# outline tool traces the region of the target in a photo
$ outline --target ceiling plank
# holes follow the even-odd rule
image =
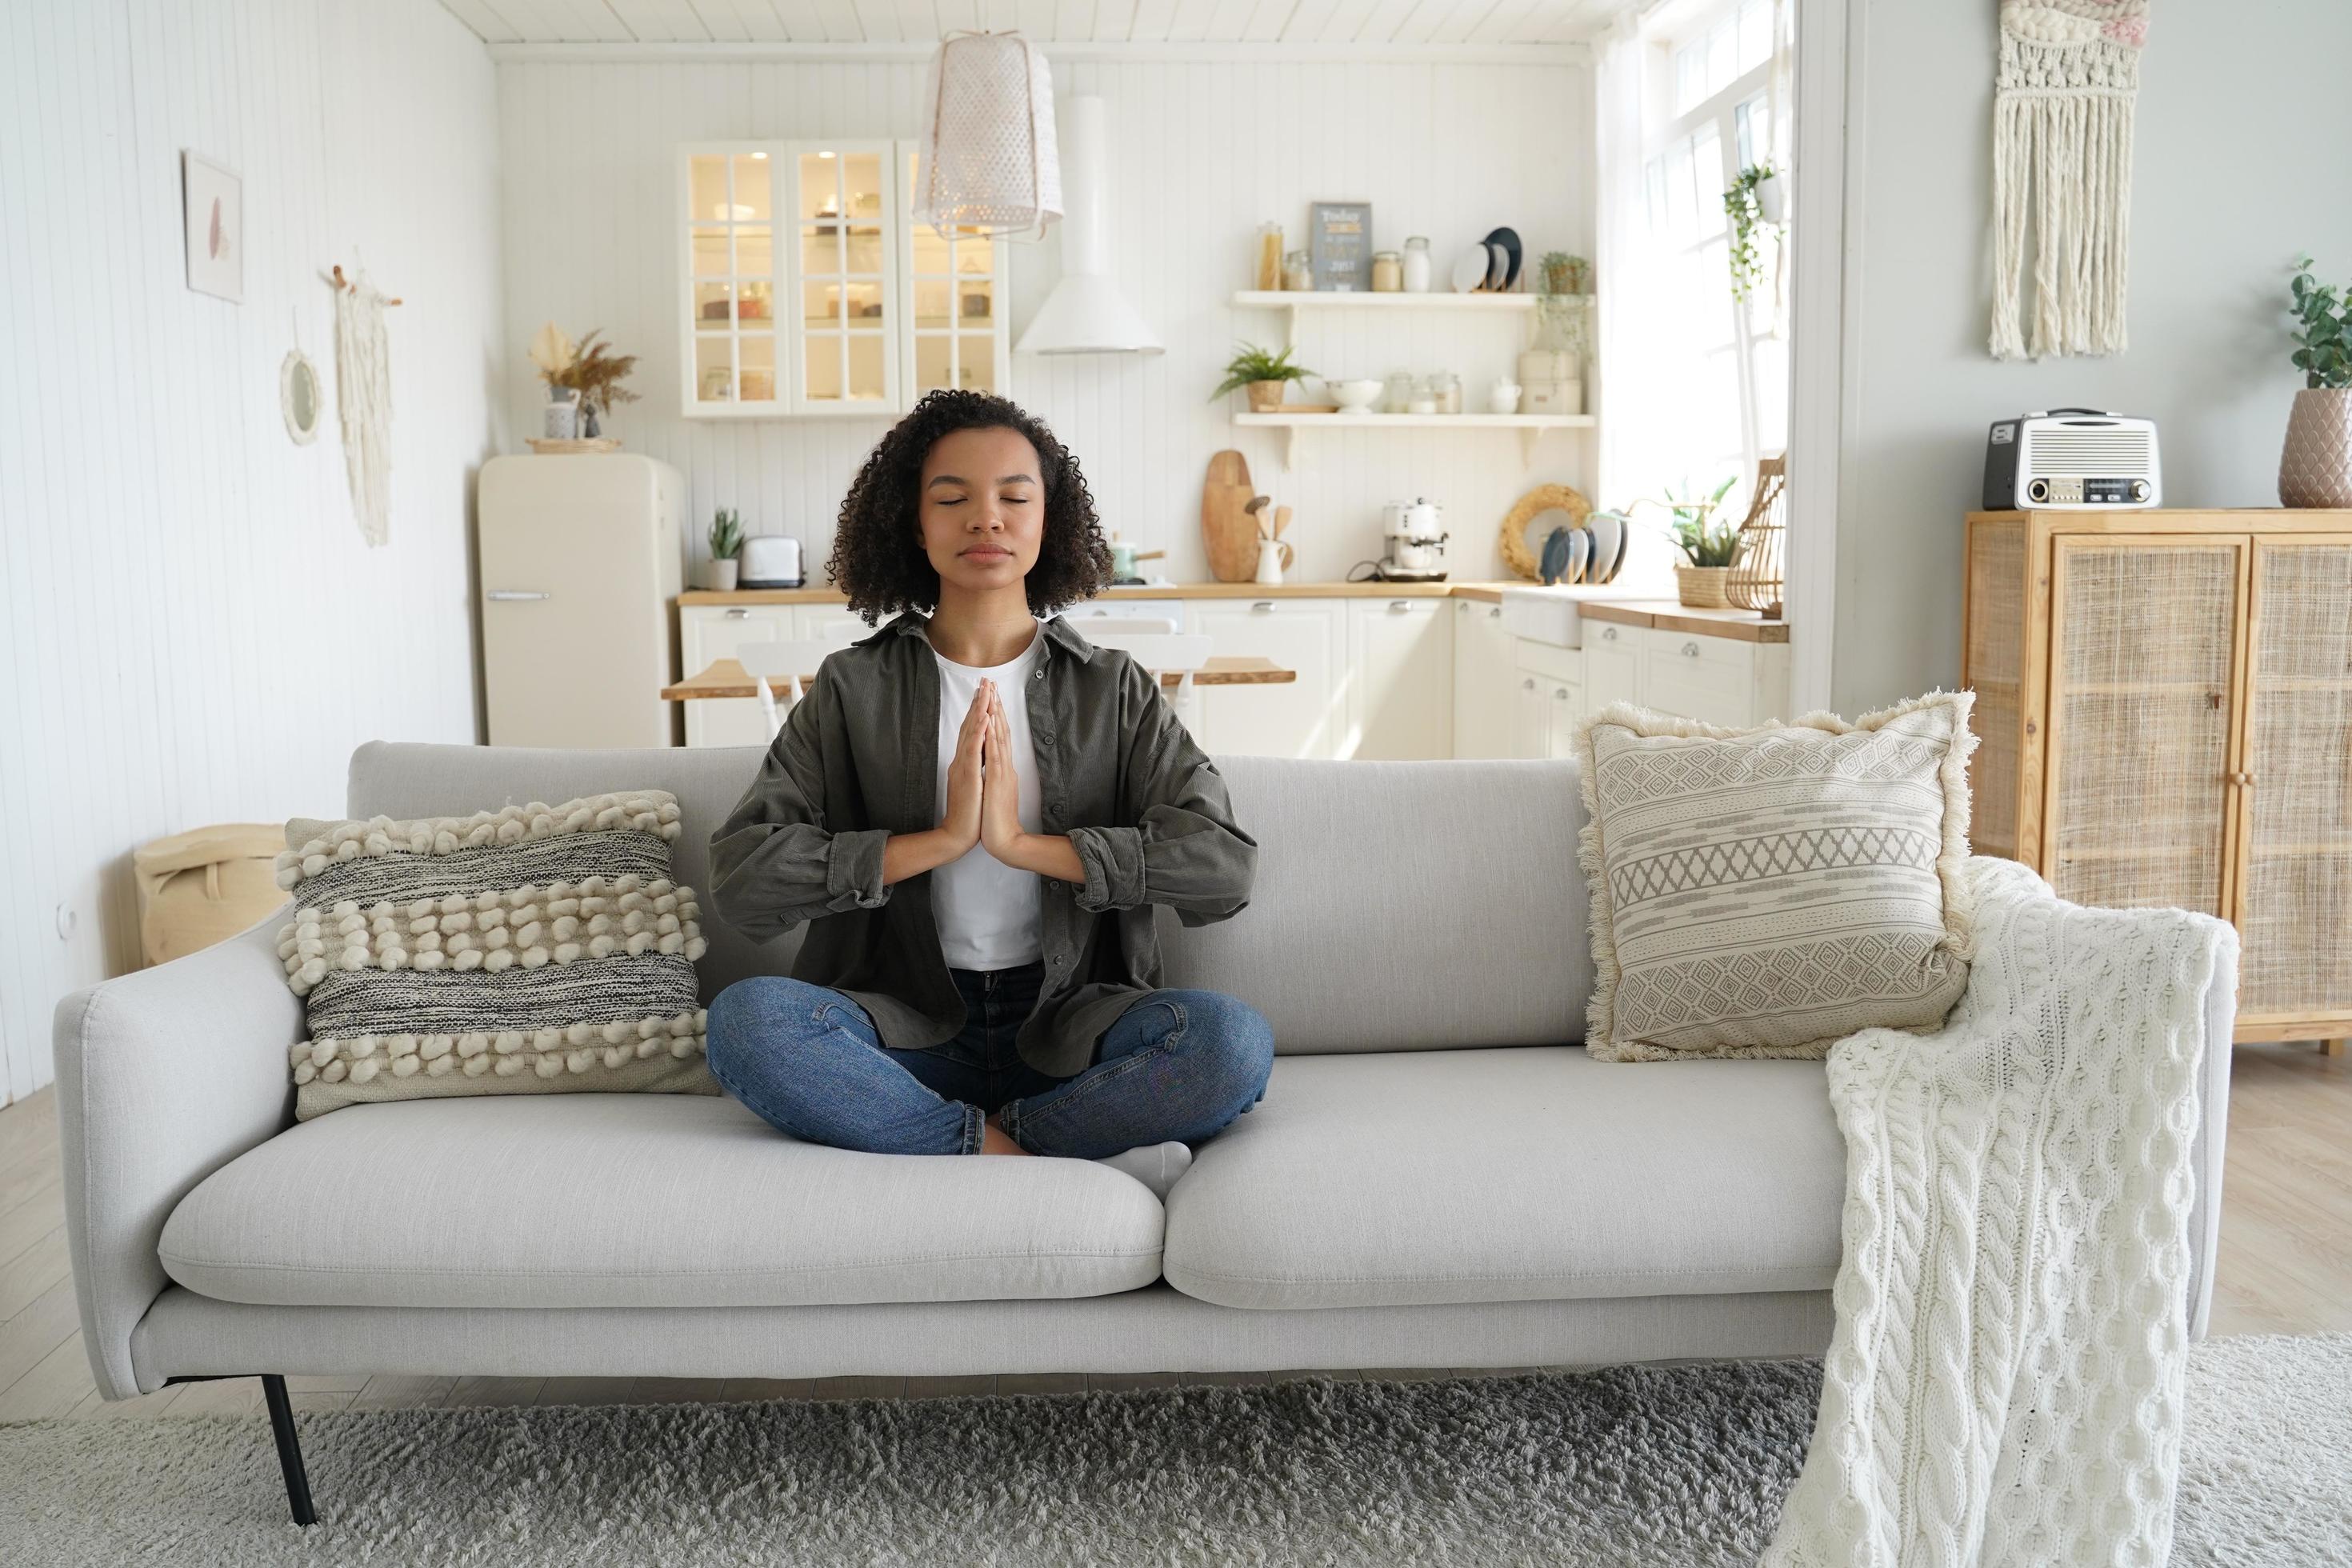
[[[484,0],[443,0],[445,7],[486,43],[497,43],[520,41],[517,31]]]

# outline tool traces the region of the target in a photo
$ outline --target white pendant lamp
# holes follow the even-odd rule
[[[1109,235],[1105,208],[1104,102],[1095,96],[1071,98],[1065,105],[1068,205],[1062,228],[1063,274],[1014,347],[1016,353],[1055,355],[1095,353],[1160,353],[1163,346],[1110,275]]]
[[[925,97],[912,212],[946,237],[951,228],[1039,237],[1063,213],[1062,190],[1049,69],[1043,53],[1015,33],[954,33],[946,36],[931,67]]]

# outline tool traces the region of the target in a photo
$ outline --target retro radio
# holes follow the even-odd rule
[[[2151,420],[2080,408],[2061,408],[1996,423],[1990,427],[1981,500],[1986,510],[2147,509],[2162,504],[2157,426]]]

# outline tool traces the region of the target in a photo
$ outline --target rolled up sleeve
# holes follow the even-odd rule
[[[710,841],[712,898],[719,915],[750,938],[765,942],[821,915],[882,906],[891,894],[882,879],[887,829],[828,831],[822,740],[835,729],[824,721],[833,699],[829,681],[819,679],[807,698],[793,707],[753,782]]]
[[[1079,907],[1096,912],[1153,904],[1171,906],[1187,926],[1226,919],[1246,907],[1255,871],[1257,845],[1235,822],[1224,780],[1164,700],[1150,675],[1129,664],[1126,699],[1139,716],[1125,763],[1124,792],[1129,801],[1141,803],[1135,826],[1075,826],[1068,835],[1087,876],[1075,899]]]

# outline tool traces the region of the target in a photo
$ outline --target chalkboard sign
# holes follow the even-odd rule
[[[1371,205],[1360,203],[1313,203],[1310,213],[1310,260],[1317,291],[1370,291],[1371,276]]]

